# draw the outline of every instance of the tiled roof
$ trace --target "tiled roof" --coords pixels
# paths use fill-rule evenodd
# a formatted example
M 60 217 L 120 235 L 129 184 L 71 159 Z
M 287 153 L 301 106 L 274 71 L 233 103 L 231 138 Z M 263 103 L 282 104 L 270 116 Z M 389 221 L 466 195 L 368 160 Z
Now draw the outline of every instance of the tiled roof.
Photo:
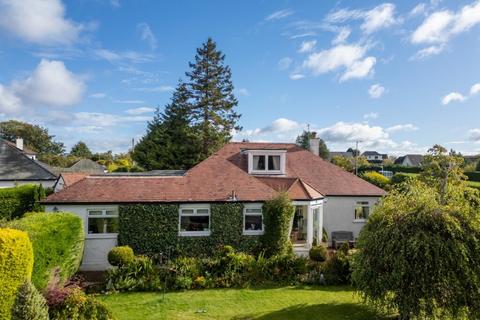
M 56 179 L 55 175 L 36 161 L 29 158 L 19 149 L 5 140 L 0 139 L 0 180 L 17 181 L 55 180 Z
M 317 199 L 323 196 L 380 196 L 386 194 L 383 190 L 293 144 L 263 143 L 229 143 L 205 160 L 186 172 L 184 176 L 135 176 L 125 177 L 89 176 L 74 185 L 48 197 L 47 202 L 101 202 L 204 202 L 227 201 L 233 192 L 239 201 L 263 201 L 274 197 L 277 192 L 285 189 L 293 199 Z M 242 151 L 247 149 L 262 150 L 286 150 L 286 175 L 281 177 L 262 177 L 250 175 L 247 171 L 248 164 L 247 156 Z
M 60 174 L 63 179 L 65 186 L 66 187 L 70 186 L 79 181 L 83 179 L 89 175 L 88 173 L 83 173 L 69 172 L 65 172 Z
M 4 142 L 5 142 L 9 145 L 24 153 L 28 155 L 35 155 L 38 153 L 34 151 L 25 146 L 24 145 L 23 150 L 17 148 L 16 143 L 10 142 L 12 141 L 4 140 Z

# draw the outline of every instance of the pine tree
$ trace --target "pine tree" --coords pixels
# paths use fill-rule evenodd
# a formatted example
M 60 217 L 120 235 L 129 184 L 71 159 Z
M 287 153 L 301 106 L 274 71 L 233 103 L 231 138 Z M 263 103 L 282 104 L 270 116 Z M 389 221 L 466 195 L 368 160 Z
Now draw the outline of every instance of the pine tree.
M 191 119 L 190 113 L 191 109 L 187 87 L 184 83 L 180 82 L 175 91 L 171 101 L 165 108 L 163 113 L 157 108 L 154 118 L 148 125 L 147 133 L 135 147 L 132 156 L 135 161 L 142 167 L 148 170 L 183 169 L 188 169 L 197 163 L 199 158 L 199 142 L 192 128 L 190 127 Z
M 229 67 L 224 65 L 225 55 L 216 48 L 216 44 L 210 37 L 197 51 L 194 62 L 189 64 L 191 71 L 186 73 L 189 80 L 188 85 L 188 89 L 191 99 L 191 107 L 193 124 L 200 140 L 200 161 L 206 158 L 226 143 L 232 138 L 231 134 L 232 130 L 241 130 L 241 128 L 237 123 L 241 115 L 236 113 L 234 109 L 237 106 L 238 102 L 233 93 L 234 89 L 231 78 L 231 71 Z
M 310 139 L 316 136 L 316 133 L 314 132 L 304 130 L 296 139 L 296 144 L 301 147 L 307 150 L 311 149 L 310 148 Z M 328 159 L 329 155 L 329 151 L 327 146 L 323 139 L 320 139 L 319 144 L 319 156 L 323 159 Z

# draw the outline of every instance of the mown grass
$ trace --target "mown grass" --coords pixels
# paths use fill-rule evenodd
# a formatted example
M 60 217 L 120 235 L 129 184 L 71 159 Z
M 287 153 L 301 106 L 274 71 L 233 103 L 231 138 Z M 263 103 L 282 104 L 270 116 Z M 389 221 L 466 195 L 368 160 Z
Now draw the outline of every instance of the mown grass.
M 304 319 L 334 320 L 343 319 L 357 320 L 378 319 L 392 319 L 362 304 L 358 297 L 350 287 L 297 287 L 290 287 L 251 289 L 216 289 L 166 293 L 165 299 L 161 293 L 126 293 L 107 295 L 98 297 L 108 305 L 119 320 L 126 319 L 177 319 L 181 320 L 206 319 L 266 320 L 285 319 L 299 320 Z

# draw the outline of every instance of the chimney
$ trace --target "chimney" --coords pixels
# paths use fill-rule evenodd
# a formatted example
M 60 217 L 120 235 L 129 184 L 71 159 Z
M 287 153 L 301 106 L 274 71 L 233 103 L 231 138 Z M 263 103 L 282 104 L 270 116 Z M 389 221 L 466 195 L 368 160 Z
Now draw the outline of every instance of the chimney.
M 314 155 L 319 156 L 319 151 L 320 137 L 319 139 L 316 135 L 316 132 L 312 132 L 311 134 L 311 138 L 309 140 L 309 144 L 310 150 Z
M 23 151 L 24 146 L 24 142 L 22 138 L 17 138 L 16 141 L 16 148 L 17 148 Z

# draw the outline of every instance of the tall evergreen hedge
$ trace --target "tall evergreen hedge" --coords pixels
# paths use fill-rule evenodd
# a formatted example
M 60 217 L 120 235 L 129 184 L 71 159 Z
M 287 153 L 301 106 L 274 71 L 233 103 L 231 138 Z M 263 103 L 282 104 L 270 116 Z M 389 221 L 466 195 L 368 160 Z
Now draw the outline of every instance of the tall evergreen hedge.
M 80 265 L 83 254 L 85 236 L 82 219 L 75 214 L 57 212 L 59 213 L 28 213 L 24 218 L 12 221 L 8 225 L 12 228 L 21 230 L 27 233 L 32 243 L 35 259 L 33 270 L 32 281 L 39 290 L 45 288 L 52 276 L 58 276 L 61 281 L 66 281 L 77 271 Z
M 295 211 L 293 206 L 286 193 L 280 193 L 277 197 L 266 202 L 263 209 L 264 214 L 265 234 L 263 238 L 264 248 L 267 255 L 268 256 L 279 254 L 286 254 L 291 253 L 293 249 L 289 234 L 291 222 Z
M 243 205 L 239 203 L 219 203 L 211 205 L 211 236 L 183 237 L 178 236 L 179 218 L 179 206 L 174 204 L 125 205 L 119 207 L 119 232 L 118 239 L 119 245 L 129 245 L 138 254 L 146 254 L 150 255 L 169 252 L 172 257 L 179 256 L 209 256 L 215 253 L 216 249 L 223 245 L 230 245 L 243 252 L 258 253 L 261 249 L 260 236 L 243 236 Z
M 6 220 L 22 217 L 24 213 L 34 211 L 42 211 L 44 210 L 43 206 L 39 205 L 38 201 L 45 198 L 45 191 L 41 185 L 24 185 L 16 187 L 0 189 L 0 219 L 8 219 Z
M 5 228 L 0 229 L 0 320 L 10 320 L 13 305 L 15 301 L 18 288 L 27 280 L 30 280 L 33 266 L 33 254 L 32 245 L 27 234 L 21 231 Z

